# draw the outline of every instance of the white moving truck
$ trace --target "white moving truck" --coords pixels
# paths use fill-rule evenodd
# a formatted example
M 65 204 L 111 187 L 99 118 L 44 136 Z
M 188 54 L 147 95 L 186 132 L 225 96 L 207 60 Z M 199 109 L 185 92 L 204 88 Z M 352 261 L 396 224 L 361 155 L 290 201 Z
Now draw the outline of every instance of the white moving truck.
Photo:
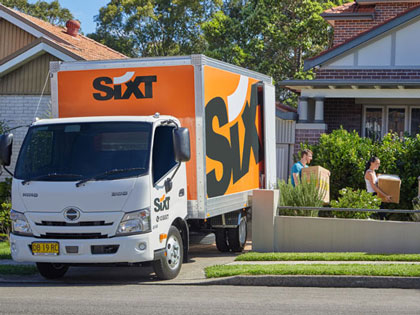
M 271 78 L 260 74 L 199 55 L 192 56 L 98 61 L 66 62 L 53 62 L 50 67 L 52 90 L 53 119 L 38 120 L 31 125 L 22 145 L 13 176 L 12 193 L 12 231 L 10 239 L 13 260 L 35 262 L 41 274 L 48 279 L 62 277 L 71 265 L 86 264 L 139 264 L 151 262 L 159 279 L 170 279 L 177 276 L 188 255 L 189 231 L 215 231 L 217 247 L 222 251 L 241 251 L 245 245 L 247 233 L 246 215 L 251 206 L 253 189 L 275 187 L 275 108 L 274 89 Z M 10 165 L 11 147 L 13 135 L 0 136 L 0 161 L 3 166 Z

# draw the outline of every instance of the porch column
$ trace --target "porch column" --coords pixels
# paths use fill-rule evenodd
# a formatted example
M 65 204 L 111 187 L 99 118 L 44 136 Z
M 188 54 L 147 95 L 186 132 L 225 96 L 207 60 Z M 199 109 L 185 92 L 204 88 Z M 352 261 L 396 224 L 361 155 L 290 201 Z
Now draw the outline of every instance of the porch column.
M 298 111 L 299 115 L 299 122 L 306 122 L 308 119 L 308 98 L 306 97 L 299 97 Z
M 319 123 L 323 123 L 324 121 L 324 98 L 322 97 L 318 97 L 316 98 L 315 99 L 315 113 L 314 122 Z

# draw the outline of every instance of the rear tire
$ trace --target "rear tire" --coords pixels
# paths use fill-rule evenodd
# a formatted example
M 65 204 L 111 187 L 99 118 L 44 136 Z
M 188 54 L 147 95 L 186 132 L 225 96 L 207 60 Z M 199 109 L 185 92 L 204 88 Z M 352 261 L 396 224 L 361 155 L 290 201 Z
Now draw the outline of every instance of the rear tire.
M 216 244 L 217 249 L 221 252 L 229 252 L 229 247 L 227 241 L 227 229 L 221 228 L 215 230 Z
M 230 250 L 234 252 L 242 252 L 246 244 L 247 236 L 247 221 L 246 216 L 243 216 L 240 221 L 239 227 L 235 228 L 228 229 L 228 242 Z
M 36 263 L 37 268 L 39 272 L 44 278 L 49 279 L 55 279 L 63 277 L 68 270 L 69 266 L 64 264 L 46 263 Z
M 153 262 L 153 268 L 157 276 L 161 280 L 169 280 L 175 278 L 180 272 L 183 260 L 183 244 L 181 235 L 179 231 L 175 226 L 171 226 L 169 230 L 165 251 L 165 256 L 160 259 Z

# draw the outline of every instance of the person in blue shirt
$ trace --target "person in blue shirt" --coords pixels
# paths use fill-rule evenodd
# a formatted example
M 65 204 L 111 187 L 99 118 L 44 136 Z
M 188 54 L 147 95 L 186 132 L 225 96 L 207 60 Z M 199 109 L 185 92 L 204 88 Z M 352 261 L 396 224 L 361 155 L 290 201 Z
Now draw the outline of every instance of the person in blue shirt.
M 294 164 L 291 170 L 291 182 L 294 188 L 300 181 L 301 177 L 301 172 L 303 168 L 308 167 L 308 164 L 311 162 L 313 154 L 311 150 L 307 149 L 301 151 L 301 160 Z

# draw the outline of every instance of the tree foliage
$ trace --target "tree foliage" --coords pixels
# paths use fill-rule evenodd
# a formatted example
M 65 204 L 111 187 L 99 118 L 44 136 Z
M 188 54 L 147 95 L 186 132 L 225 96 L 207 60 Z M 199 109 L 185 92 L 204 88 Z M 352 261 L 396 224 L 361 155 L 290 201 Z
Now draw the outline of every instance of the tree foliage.
M 163 56 L 189 54 L 202 52 L 204 47 L 201 35 L 201 24 L 208 19 L 221 4 L 221 0 L 111 0 L 106 6 L 101 8 L 97 19 L 97 28 L 96 33 L 88 35 L 93 38 L 129 56 L 135 57 L 142 56 Z
M 64 26 L 68 20 L 73 19 L 73 16 L 69 10 L 60 6 L 59 1 L 55 0 L 50 3 L 45 1 L 39 0 L 32 4 L 25 0 L 0 0 L 0 3 L 6 6 L 46 21 L 52 24 L 57 25 Z

